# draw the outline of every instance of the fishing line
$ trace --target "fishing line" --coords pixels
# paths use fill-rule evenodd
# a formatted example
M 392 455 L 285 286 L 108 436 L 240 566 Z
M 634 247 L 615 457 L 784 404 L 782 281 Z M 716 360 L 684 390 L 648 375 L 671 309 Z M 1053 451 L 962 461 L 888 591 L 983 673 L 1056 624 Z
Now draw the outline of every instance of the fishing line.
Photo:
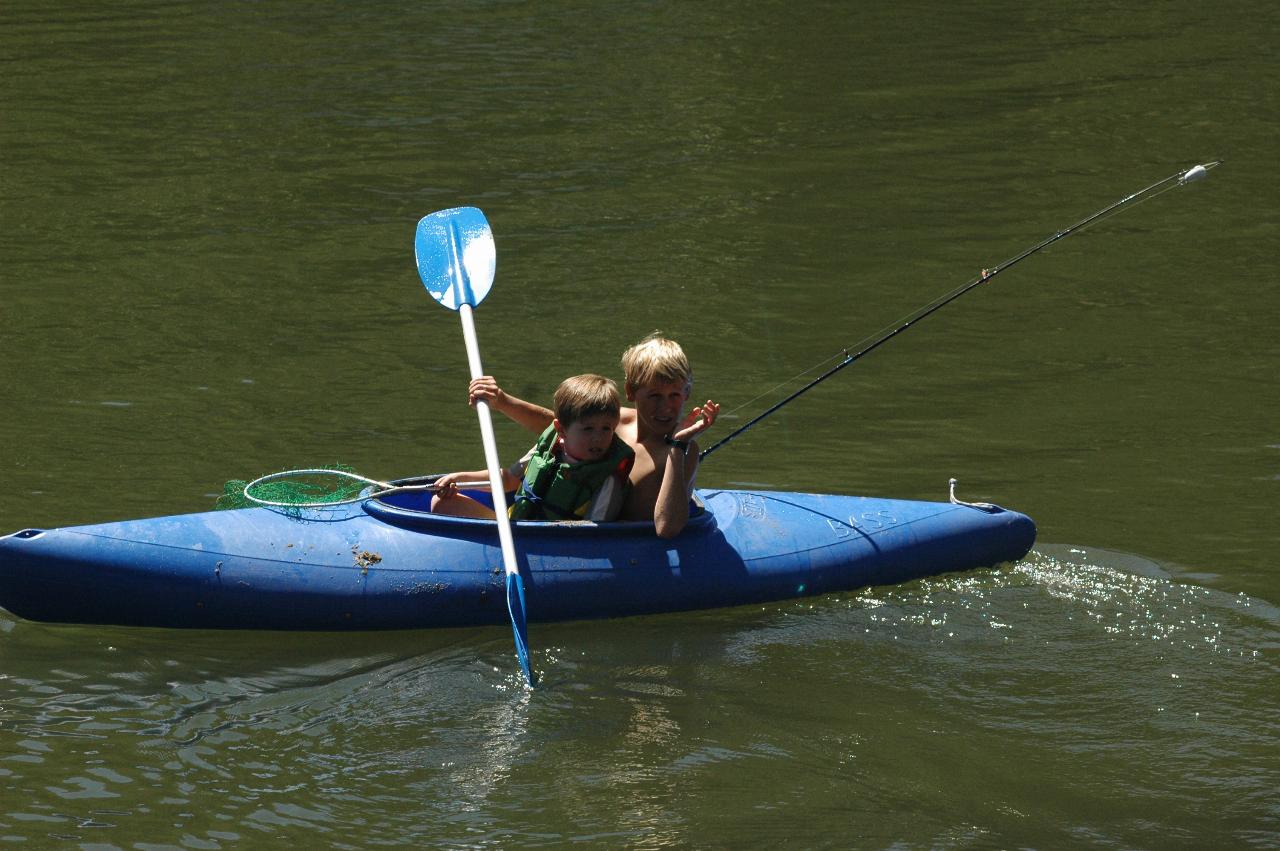
M 1222 161 L 1211 161 L 1178 172 L 1128 195 L 1048 237 L 997 265 L 985 269 L 975 278 L 919 308 L 877 334 L 865 338 L 776 386 L 771 390 L 734 409 L 739 410 L 820 368 L 833 359 L 839 359 L 838 363 L 700 453 L 700 460 L 798 397 L 925 318 L 1011 267 L 1070 235 L 1081 231 L 1108 218 L 1124 209 L 1129 209 L 1174 189 L 1205 178 L 1209 170 L 1221 165 Z

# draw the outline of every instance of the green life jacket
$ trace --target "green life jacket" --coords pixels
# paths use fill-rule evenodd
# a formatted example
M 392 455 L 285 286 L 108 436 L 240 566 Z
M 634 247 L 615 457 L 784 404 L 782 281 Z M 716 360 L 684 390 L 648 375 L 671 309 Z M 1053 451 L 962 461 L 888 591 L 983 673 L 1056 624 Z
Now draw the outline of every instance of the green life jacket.
M 524 478 L 514 498 L 509 514 L 512 519 L 539 520 L 580 520 L 585 518 L 593 498 L 612 475 L 627 476 L 634 461 L 634 451 L 616 435 L 605 458 L 599 461 L 571 464 L 558 458 L 555 452 L 560 437 L 553 424 L 541 434 L 526 468 Z

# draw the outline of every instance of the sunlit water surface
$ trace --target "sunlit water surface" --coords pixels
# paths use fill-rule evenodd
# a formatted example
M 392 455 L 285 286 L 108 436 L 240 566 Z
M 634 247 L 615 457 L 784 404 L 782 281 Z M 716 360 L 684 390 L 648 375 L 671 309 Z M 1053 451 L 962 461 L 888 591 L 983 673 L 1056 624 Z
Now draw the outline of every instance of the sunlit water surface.
M 655 327 L 683 340 L 695 363 L 697 394 L 725 404 L 721 435 L 779 395 L 769 391 L 1068 224 L 1196 161 L 1226 159 L 1210 176 L 1055 245 L 886 345 L 707 460 L 700 483 L 943 500 L 954 475 L 962 497 L 1014 506 L 1036 518 L 1040 542 L 1025 562 L 910 584 L 741 609 L 532 628 L 539 690 L 521 687 L 507 629 L 323 636 L 44 626 L 0 613 L 0 842 L 33 848 L 490 846 L 1280 848 L 1280 579 L 1276 234 L 1274 4 L 893 5 L 746 3 L 195 4 L 54 2 L 0 7 L 0 267 L 0 520 L 4 531 L 207 509 L 226 480 L 338 461 L 380 478 L 480 465 L 457 321 L 423 293 L 412 264 L 412 227 L 426 212 L 467 203 L 484 207 L 498 239 L 498 282 L 476 317 L 486 365 L 515 394 L 544 401 L 562 376 L 592 370 L 618 377 L 617 354 Z M 500 422 L 499 447 L 515 457 L 529 437 Z

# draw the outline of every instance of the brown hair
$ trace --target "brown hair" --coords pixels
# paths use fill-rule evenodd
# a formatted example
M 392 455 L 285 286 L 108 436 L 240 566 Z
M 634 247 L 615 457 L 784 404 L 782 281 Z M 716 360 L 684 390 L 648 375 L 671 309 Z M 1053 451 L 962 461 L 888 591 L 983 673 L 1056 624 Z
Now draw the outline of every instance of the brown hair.
M 557 388 L 553 397 L 555 416 L 561 426 L 566 427 L 585 417 L 603 414 L 616 418 L 620 417 L 620 401 L 617 387 L 612 380 L 596 374 L 582 374 L 565 379 Z
M 693 374 L 687 357 L 679 344 L 662 336 L 661 331 L 654 331 L 622 354 L 622 365 L 627 386 L 634 389 L 657 382 L 692 384 Z

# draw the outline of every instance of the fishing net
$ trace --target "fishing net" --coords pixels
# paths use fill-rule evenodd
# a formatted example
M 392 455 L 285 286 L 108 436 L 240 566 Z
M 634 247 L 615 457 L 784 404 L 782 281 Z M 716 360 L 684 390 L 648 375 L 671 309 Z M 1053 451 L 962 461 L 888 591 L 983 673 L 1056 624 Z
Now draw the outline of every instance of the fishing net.
M 298 509 L 310 506 L 344 503 L 356 499 L 369 484 L 369 480 L 355 475 L 352 467 L 336 464 L 323 468 L 295 471 L 271 481 L 253 480 L 230 480 L 225 483 L 223 492 L 217 499 L 214 507 L 218 510 L 254 507 L 267 503 L 278 507 Z M 246 488 L 252 484 L 253 500 L 246 496 Z

